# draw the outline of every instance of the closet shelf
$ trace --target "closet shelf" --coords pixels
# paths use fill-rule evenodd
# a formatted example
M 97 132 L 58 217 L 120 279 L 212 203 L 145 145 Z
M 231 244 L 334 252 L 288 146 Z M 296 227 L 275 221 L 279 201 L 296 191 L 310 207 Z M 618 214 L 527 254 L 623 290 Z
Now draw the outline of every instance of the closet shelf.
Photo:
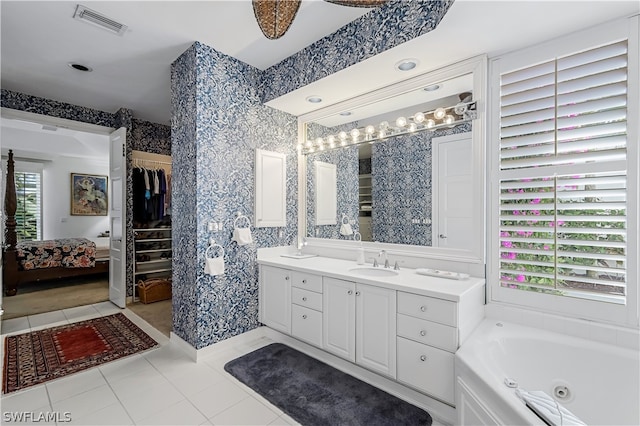
M 143 239 L 136 239 L 135 242 L 138 243 L 151 242 L 155 242 L 172 241 L 172 238 L 147 238 Z
M 162 272 L 167 272 L 173 270 L 170 268 L 161 268 L 157 269 L 153 269 L 142 271 L 137 271 L 133 274 L 136 275 L 150 274 Z
M 140 254 L 141 253 L 150 253 L 167 252 L 171 252 L 172 248 L 170 247 L 163 249 L 154 249 L 140 250 L 136 250 L 136 253 Z

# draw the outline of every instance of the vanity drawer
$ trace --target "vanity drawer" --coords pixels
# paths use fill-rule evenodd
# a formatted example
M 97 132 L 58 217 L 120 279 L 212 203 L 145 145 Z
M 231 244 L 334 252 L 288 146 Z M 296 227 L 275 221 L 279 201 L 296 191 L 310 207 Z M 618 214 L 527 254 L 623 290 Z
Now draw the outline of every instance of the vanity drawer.
M 313 309 L 317 311 L 322 311 L 322 302 L 323 294 L 299 288 L 293 287 L 292 290 L 291 299 L 292 303 Z
M 451 352 L 455 352 L 457 348 L 457 329 L 452 327 L 413 317 L 401 314 L 397 314 L 397 335 L 425 344 L 437 347 Z
M 292 307 L 292 326 L 291 328 L 293 336 L 319 347 L 322 347 L 322 313 L 311 309 L 293 304 Z
M 292 286 L 313 291 L 318 293 L 322 293 L 322 276 L 306 273 L 296 271 L 292 271 Z
M 453 327 L 457 326 L 457 307 L 455 302 L 409 293 L 399 291 L 397 300 L 398 306 L 398 313 L 409 315 L 415 317 L 448 325 Z
M 420 391 L 450 404 L 454 404 L 455 400 L 454 393 L 454 354 L 400 337 L 397 337 L 397 379 L 402 382 Z

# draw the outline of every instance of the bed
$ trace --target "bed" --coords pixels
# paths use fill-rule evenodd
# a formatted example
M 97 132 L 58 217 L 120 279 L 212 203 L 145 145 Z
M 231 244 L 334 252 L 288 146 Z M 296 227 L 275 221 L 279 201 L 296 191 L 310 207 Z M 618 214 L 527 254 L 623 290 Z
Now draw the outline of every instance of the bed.
M 4 293 L 7 297 L 16 295 L 20 284 L 105 273 L 109 272 L 109 238 L 68 238 L 56 240 L 17 242 L 15 213 L 17 208 L 13 153 L 10 149 L 8 154 L 4 211 L 5 212 L 5 246 L 3 250 L 3 268 L 2 272 Z

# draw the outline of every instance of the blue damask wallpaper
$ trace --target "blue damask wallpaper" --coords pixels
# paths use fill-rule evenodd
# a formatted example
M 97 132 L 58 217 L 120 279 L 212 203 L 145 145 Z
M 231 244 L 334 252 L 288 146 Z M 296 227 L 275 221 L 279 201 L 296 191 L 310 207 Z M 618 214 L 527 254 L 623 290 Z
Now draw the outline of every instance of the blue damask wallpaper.
M 470 132 L 472 123 L 464 123 L 450 129 L 439 129 L 433 132 L 427 131 L 394 137 L 372 144 L 371 168 L 372 178 L 372 240 L 381 242 L 430 246 L 432 241 L 432 225 L 423 222 L 431 219 L 432 199 L 431 195 L 432 187 L 432 153 L 431 142 L 432 138 L 453 134 Z
M 297 232 L 297 121 L 295 117 L 262 105 L 259 93 L 260 71 L 200 43 L 196 43 L 172 65 L 172 155 L 174 164 L 173 211 L 174 235 L 173 312 L 174 332 L 197 349 L 258 327 L 258 289 L 257 248 L 292 244 Z M 255 152 L 257 148 L 287 154 L 287 226 L 282 228 L 252 228 L 253 244 L 241 246 L 231 240 L 234 220 L 238 211 L 253 220 L 254 194 Z M 210 236 L 225 249 L 225 275 L 211 276 L 204 273 L 205 254 Z M 224 223 L 221 232 L 208 232 L 207 225 L 211 220 Z
M 434 1 L 430 0 L 393 0 L 381 7 L 374 9 L 328 36 L 312 44 L 265 71 L 263 101 L 269 101 L 348 67 L 429 32 L 436 28 L 455 0 Z

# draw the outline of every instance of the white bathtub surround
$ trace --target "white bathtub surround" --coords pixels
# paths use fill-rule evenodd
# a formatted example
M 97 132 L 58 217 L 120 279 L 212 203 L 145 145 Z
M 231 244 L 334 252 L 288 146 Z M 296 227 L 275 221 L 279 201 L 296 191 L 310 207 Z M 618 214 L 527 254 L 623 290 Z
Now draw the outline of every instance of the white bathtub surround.
M 515 389 L 520 388 L 529 391 L 542 391 L 553 397 L 582 421 L 590 425 L 640 425 L 639 391 L 640 371 L 638 351 L 614 346 L 594 341 L 490 318 L 486 318 L 455 355 L 456 385 L 457 424 L 542 424 L 541 420 L 526 407 L 516 395 Z
M 282 252 L 277 250 L 257 251 L 260 268 L 260 322 L 292 340 L 304 342 L 314 348 L 313 356 L 324 353 L 339 358 L 348 373 L 355 374 L 363 369 L 381 379 L 370 383 L 383 383 L 386 391 L 393 382 L 392 390 L 404 389 L 420 396 L 421 406 L 429 411 L 437 411 L 437 415 L 446 422 L 453 422 L 455 401 L 454 353 L 471 333 L 484 316 L 484 279 L 475 277 L 459 280 L 417 274 L 415 269 L 405 268 L 395 269 L 365 265 L 358 265 L 356 261 L 319 256 L 303 259 L 295 259 L 281 256 Z
M 594 321 L 566 317 L 495 303 L 488 303 L 485 307 L 485 317 L 505 321 L 573 336 L 640 351 L 640 330 L 612 325 L 599 323 Z

